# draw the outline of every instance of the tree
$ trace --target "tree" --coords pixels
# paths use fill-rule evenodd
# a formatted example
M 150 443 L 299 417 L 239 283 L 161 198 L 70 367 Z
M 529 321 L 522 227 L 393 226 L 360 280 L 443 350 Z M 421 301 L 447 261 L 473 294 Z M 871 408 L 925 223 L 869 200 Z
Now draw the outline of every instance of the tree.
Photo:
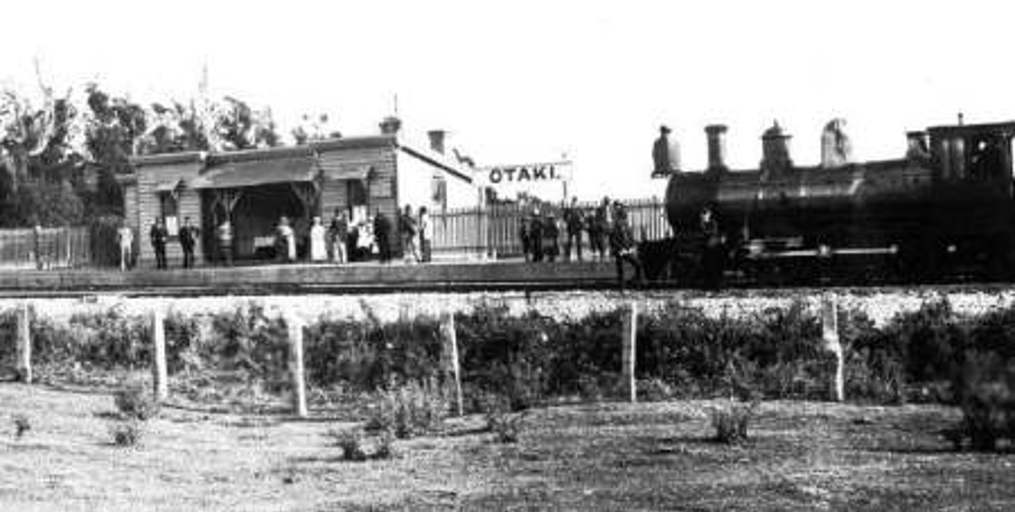
M 342 134 L 338 130 L 329 129 L 329 117 L 326 113 L 322 113 L 315 116 L 307 114 L 302 115 L 301 123 L 290 131 L 296 145 L 305 145 L 309 142 L 331 138 L 341 138 Z
M 145 110 L 139 105 L 121 97 L 111 97 L 99 88 L 97 84 L 93 83 L 87 86 L 87 102 L 90 112 L 86 132 L 86 147 L 91 159 L 99 168 L 98 195 L 93 206 L 97 213 L 122 213 L 122 192 L 116 180 L 117 175 L 131 172 L 129 158 L 138 154 L 148 125 Z
M 279 137 L 275 130 L 275 126 L 270 110 L 256 111 L 250 108 L 247 103 L 227 95 L 220 103 L 214 105 L 215 125 L 218 134 L 223 143 L 222 149 L 229 150 L 237 150 L 277 146 L 279 142 Z

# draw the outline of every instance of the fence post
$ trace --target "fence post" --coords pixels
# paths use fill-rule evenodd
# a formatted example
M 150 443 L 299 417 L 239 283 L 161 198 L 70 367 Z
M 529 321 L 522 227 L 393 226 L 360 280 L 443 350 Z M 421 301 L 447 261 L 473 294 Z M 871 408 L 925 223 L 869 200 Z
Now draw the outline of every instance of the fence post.
M 153 376 L 155 400 L 161 403 L 168 399 L 168 373 L 166 359 L 166 351 L 164 318 L 164 314 L 161 309 L 157 308 L 153 310 L 151 320 L 151 336 L 154 346 L 154 357 Z
M 448 312 L 441 315 L 440 326 L 441 335 L 444 342 L 444 353 L 448 355 L 455 386 L 456 409 L 459 417 L 464 415 L 463 395 L 461 383 L 459 354 L 457 344 L 457 338 L 453 314 Z
M 628 400 L 632 403 L 637 402 L 637 385 L 635 373 L 636 373 L 636 343 L 637 321 L 637 303 L 632 301 L 629 308 L 623 318 L 622 347 L 622 369 L 623 385 L 627 388 Z
M 31 362 L 30 312 L 28 304 L 20 304 L 17 315 L 17 372 L 20 380 L 26 384 L 31 384 L 33 380 Z
M 305 390 L 303 352 L 303 326 L 297 315 L 292 312 L 287 312 L 285 319 L 288 331 L 289 342 L 289 366 L 292 383 L 292 405 L 294 414 L 303 419 L 308 415 Z
M 822 298 L 822 336 L 826 349 L 834 353 L 836 360 L 836 367 L 832 382 L 833 392 L 833 400 L 840 402 L 844 401 L 844 356 L 842 346 L 840 342 L 838 330 L 837 305 L 834 295 L 828 294 Z

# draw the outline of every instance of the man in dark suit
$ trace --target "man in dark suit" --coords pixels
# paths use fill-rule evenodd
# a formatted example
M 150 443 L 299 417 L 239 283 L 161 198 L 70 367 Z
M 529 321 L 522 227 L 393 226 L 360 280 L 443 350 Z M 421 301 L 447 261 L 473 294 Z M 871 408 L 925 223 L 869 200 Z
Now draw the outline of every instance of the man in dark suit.
M 378 209 L 374 219 L 374 233 L 375 241 L 377 245 L 381 262 L 386 263 L 390 262 L 391 258 L 390 237 L 392 230 L 392 221 Z
M 161 219 L 154 222 L 150 230 L 150 241 L 155 253 L 157 269 L 167 269 L 165 250 L 168 233 Z
M 189 217 L 185 217 L 183 225 L 180 230 L 178 235 L 183 254 L 183 268 L 192 268 L 194 264 L 194 249 L 198 236 L 198 230 L 195 226 L 191 225 Z

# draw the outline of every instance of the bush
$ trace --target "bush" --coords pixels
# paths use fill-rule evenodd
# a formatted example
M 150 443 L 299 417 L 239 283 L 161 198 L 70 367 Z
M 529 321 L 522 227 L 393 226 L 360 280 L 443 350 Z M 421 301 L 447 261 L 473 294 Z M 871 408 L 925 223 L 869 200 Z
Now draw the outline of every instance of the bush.
M 464 380 L 470 383 L 470 391 L 482 393 L 500 393 L 508 398 L 512 410 L 522 410 L 532 406 L 550 393 L 561 390 L 559 384 L 551 388 L 555 349 L 550 340 L 561 339 L 560 331 L 565 328 L 548 318 L 532 312 L 520 317 L 509 316 L 507 308 L 493 308 L 484 306 L 478 308 L 468 315 L 461 315 L 456 325 Z
M 353 390 L 368 391 L 382 387 L 391 382 L 425 381 L 437 378 L 441 371 L 441 354 L 443 347 L 439 333 L 439 325 L 436 320 L 426 317 L 383 323 L 367 309 L 367 319 L 363 321 L 323 319 L 308 328 L 305 346 L 308 379 L 313 385 L 324 386 L 340 383 Z
M 15 433 L 14 435 L 16 439 L 21 439 L 25 433 L 31 430 L 31 424 L 29 419 L 26 415 L 18 414 L 12 418 L 14 425 L 15 429 Z
M 506 396 L 495 394 L 486 394 L 483 399 L 483 410 L 486 420 L 486 431 L 494 433 L 497 441 L 501 443 L 514 443 L 518 441 L 522 427 L 522 421 L 526 411 L 512 414 L 510 410 L 510 401 Z
M 964 354 L 963 370 L 954 384 L 958 395 L 963 417 L 959 425 L 950 435 L 956 449 L 960 449 L 968 437 L 972 449 L 980 451 L 991 451 L 996 449 L 998 440 L 1006 439 L 1015 443 L 1015 359 L 1007 359 L 997 352 L 991 351 L 970 351 Z
M 394 443 L 394 436 L 392 432 L 388 431 L 382 431 L 378 439 L 375 451 L 372 458 L 377 459 L 387 459 L 395 456 Z
M 113 438 L 113 442 L 116 446 L 125 447 L 132 447 L 139 443 L 143 434 L 143 425 L 139 422 L 135 420 L 126 420 L 114 424 L 111 428 L 111 434 Z
M 715 431 L 714 441 L 726 444 L 736 444 L 748 440 L 748 429 L 757 408 L 758 402 L 753 402 L 749 404 L 741 403 L 733 403 L 727 408 L 717 408 L 712 411 L 711 424 Z
M 136 419 L 141 421 L 145 421 L 156 416 L 160 410 L 160 406 L 153 396 L 145 391 L 141 386 L 129 386 L 117 391 L 114 396 L 114 401 L 117 408 L 123 416 L 129 419 Z
M 675 397 L 675 390 L 668 383 L 657 377 L 653 377 L 646 379 L 639 379 L 637 382 L 637 392 L 639 400 L 643 400 L 651 402 L 665 401 Z
M 353 428 L 329 432 L 338 447 L 342 450 L 343 459 L 349 461 L 365 461 L 367 457 L 362 448 L 362 432 L 358 429 Z
M 413 381 L 401 386 L 393 387 L 379 392 L 378 400 L 371 409 L 367 422 L 367 429 L 378 431 L 388 431 L 401 440 L 434 432 L 440 427 L 449 410 L 449 404 L 441 388 L 434 380 L 423 383 Z

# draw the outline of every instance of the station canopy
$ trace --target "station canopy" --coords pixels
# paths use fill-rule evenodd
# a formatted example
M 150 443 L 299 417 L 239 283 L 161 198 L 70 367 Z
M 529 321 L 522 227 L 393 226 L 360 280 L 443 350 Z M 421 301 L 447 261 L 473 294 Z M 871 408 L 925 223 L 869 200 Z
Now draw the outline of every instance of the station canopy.
M 194 189 L 214 189 L 237 188 L 279 183 L 308 182 L 313 181 L 319 169 L 316 159 L 310 156 L 302 156 L 277 159 L 227 162 L 211 168 L 190 182 L 190 187 Z

